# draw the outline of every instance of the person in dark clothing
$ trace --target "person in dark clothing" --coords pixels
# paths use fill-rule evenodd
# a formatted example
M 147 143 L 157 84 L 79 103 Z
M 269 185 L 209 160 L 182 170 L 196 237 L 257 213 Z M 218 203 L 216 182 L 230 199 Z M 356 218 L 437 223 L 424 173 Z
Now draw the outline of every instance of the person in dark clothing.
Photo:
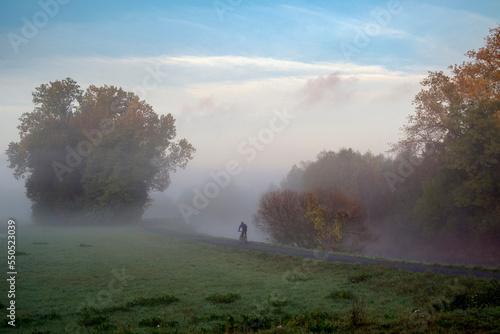
M 238 229 L 238 233 L 239 232 L 241 231 L 240 240 L 245 241 L 246 241 L 247 237 L 247 225 L 243 222 L 242 221 Z

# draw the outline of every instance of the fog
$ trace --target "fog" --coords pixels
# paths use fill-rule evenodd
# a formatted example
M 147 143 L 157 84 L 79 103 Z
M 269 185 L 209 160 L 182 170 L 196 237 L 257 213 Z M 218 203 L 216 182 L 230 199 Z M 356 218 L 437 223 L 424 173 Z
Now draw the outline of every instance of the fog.
M 220 187 L 217 196 L 210 198 L 207 205 L 196 213 L 191 215 L 186 220 L 182 215 L 179 206 L 183 204 L 193 207 L 193 200 L 196 196 L 195 189 L 203 190 L 204 186 L 214 181 L 209 176 L 211 172 L 216 173 L 218 169 L 187 168 L 171 175 L 172 182 L 165 192 L 155 192 L 151 193 L 152 204 L 145 210 L 144 219 L 154 218 L 181 221 L 189 229 L 197 233 L 207 234 L 213 236 L 237 239 L 239 237 L 238 226 L 242 220 L 249 225 L 248 235 L 251 241 L 265 241 L 266 237 L 260 234 L 253 225 L 253 215 L 256 209 L 261 195 L 271 187 L 276 187 L 286 174 L 288 170 L 254 170 L 248 169 L 244 170 L 238 175 L 232 176 L 227 186 Z M 21 223 L 31 223 L 31 203 L 25 194 L 25 188 L 24 179 L 16 180 L 13 175 L 13 170 L 8 167 L 7 156 L 3 153 L 0 157 L 0 177 L 2 181 L 0 185 L 0 210 L 3 221 L 13 217 Z
M 480 48 L 489 30 L 497 24 L 500 8 L 494 0 L 475 3 L 414 1 L 314 2 L 176 1 L 133 3 L 104 2 L 98 6 L 80 1 L 29 2 L 6 1 L 0 5 L 0 84 L 0 179 L 0 219 L 15 218 L 20 222 L 31 223 L 31 202 L 26 198 L 24 179 L 15 180 L 4 153 L 11 142 L 19 142 L 19 118 L 34 110 L 32 91 L 41 85 L 67 78 L 73 78 L 83 91 L 91 86 L 117 86 L 147 102 L 158 116 L 171 115 L 175 120 L 175 141 L 184 138 L 197 150 L 187 167 L 170 174 L 170 186 L 163 192 L 149 193 L 152 201 L 142 218 L 179 222 L 188 230 L 213 236 L 238 239 L 238 225 L 243 221 L 249 225 L 249 241 L 267 241 L 253 225 L 253 216 L 264 193 L 279 186 L 294 164 L 314 160 L 322 150 L 338 150 L 343 147 L 383 155 L 400 137 L 400 129 L 415 110 L 412 102 L 422 87 L 420 83 L 431 71 L 446 71 L 448 66 L 466 61 L 466 51 Z M 368 255 L 413 259 L 439 260 L 436 254 L 450 256 L 467 248 L 454 235 L 436 233 L 437 245 L 411 244 L 411 233 L 394 232 L 393 226 L 401 227 L 407 223 L 403 214 L 401 219 L 389 222 L 368 220 L 375 239 L 365 247 Z M 52 133 L 59 138 L 60 154 L 69 143 L 63 133 Z M 474 261 L 461 253 L 463 261 Z M 59 197 L 61 207 L 68 203 Z M 412 181 L 405 177 L 407 189 Z
M 7 167 L 8 163 L 5 154 L 0 154 L 0 178 L 1 182 L 0 187 L 0 212 L 2 221 L 5 221 L 10 218 L 14 218 L 23 223 L 30 223 L 31 221 L 30 217 L 31 213 L 31 202 L 26 197 L 25 193 L 24 180 L 16 180 L 13 175 L 12 170 Z
M 212 198 L 203 195 L 206 186 L 215 184 L 214 179 L 209 175 L 221 171 L 204 169 L 197 170 L 189 168 L 185 171 L 172 175 L 172 185 L 163 193 L 153 193 L 152 197 L 154 201 L 145 214 L 145 218 L 170 218 L 180 220 L 189 228 L 198 233 L 207 234 L 212 236 L 236 239 L 239 237 L 238 226 L 243 220 L 248 226 L 248 236 L 250 241 L 267 241 L 266 237 L 253 227 L 253 215 L 257 208 L 260 198 L 266 191 L 280 183 L 287 171 L 277 170 L 269 170 L 265 171 L 248 169 L 235 176 L 231 177 L 227 185 L 218 186 L 216 191 L 217 195 Z M 182 208 L 187 206 L 187 214 L 182 215 Z M 199 198 L 206 199 L 206 204 L 202 201 Z M 207 191 L 212 191 L 209 186 Z
M 242 220 L 249 226 L 248 233 L 248 241 L 265 242 L 269 241 L 268 236 L 261 234 L 254 225 L 253 216 L 257 209 L 261 196 L 268 191 L 277 189 L 290 170 L 286 168 L 262 170 L 247 168 L 237 175 L 224 179 L 215 180 L 213 175 L 220 174 L 223 169 L 189 167 L 171 174 L 171 184 L 166 191 L 151 193 L 152 202 L 143 215 L 143 220 L 156 219 L 164 222 L 164 227 L 178 229 L 180 225 L 183 231 L 233 239 L 239 238 L 238 226 Z M 478 258 L 466 252 L 472 247 L 479 250 L 485 247 L 479 240 L 466 243 L 451 234 L 446 234 L 439 237 L 439 241 L 432 244 L 414 243 L 409 233 L 394 232 L 393 226 L 383 221 L 372 221 L 368 225 L 373 237 L 372 241 L 366 243 L 362 253 L 369 256 L 429 262 L 444 262 L 468 264 L 486 264 L 497 263 L 495 258 Z M 2 180 L 0 187 L 0 210 L 3 221 L 13 217 L 21 224 L 31 224 L 31 203 L 25 196 L 24 179 L 16 180 L 7 166 L 6 155 L 1 155 L 0 176 Z

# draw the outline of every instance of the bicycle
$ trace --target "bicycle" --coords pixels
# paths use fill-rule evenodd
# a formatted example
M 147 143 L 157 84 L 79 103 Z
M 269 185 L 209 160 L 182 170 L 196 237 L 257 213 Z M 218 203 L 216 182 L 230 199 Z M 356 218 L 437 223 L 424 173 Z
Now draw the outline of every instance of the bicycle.
M 247 233 L 245 232 L 241 232 L 241 234 L 239 238 L 240 242 L 244 244 L 248 243 L 247 242 Z

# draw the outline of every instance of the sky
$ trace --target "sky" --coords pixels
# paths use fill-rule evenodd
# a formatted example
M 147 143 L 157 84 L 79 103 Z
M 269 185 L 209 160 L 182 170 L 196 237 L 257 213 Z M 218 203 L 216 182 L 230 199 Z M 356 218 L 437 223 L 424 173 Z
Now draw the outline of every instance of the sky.
M 196 1 L 112 1 L 50 0 L 30 1 L 4 0 L 0 3 L 0 151 L 2 185 L 0 206 L 11 198 L 8 189 L 22 189 L 22 182 L 16 182 L 6 165 L 4 152 L 9 143 L 19 141 L 17 127 L 21 113 L 33 111 L 31 91 L 41 84 L 70 77 L 85 88 L 91 85 L 113 85 L 135 93 L 145 100 L 160 114 L 170 113 L 176 118 L 177 137 L 189 139 L 197 151 L 187 168 L 172 176 L 172 185 L 166 192 L 172 196 L 209 178 L 211 174 L 226 170 L 229 162 L 236 162 L 241 171 L 233 177 L 236 183 L 257 185 L 264 191 L 269 183 L 279 183 L 294 164 L 314 159 L 321 150 L 337 150 L 343 147 L 352 148 L 361 152 L 384 153 L 401 137 L 400 129 L 414 109 L 411 102 L 421 88 L 420 81 L 431 71 L 447 71 L 447 66 L 465 61 L 466 51 L 481 48 L 489 31 L 500 23 L 500 7 L 497 0 L 476 0 L 422 1 L 418 0 L 306 1 L 291 0 L 283 1 L 222 0 Z

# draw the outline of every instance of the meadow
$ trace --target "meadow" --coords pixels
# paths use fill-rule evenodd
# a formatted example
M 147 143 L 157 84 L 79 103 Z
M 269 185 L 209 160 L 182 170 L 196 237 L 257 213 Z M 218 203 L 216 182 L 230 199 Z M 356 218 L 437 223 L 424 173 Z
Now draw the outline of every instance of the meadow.
M 468 277 L 451 277 L 430 273 L 417 273 L 387 267 L 329 262 L 214 245 L 147 232 L 139 226 L 115 227 L 66 227 L 62 228 L 19 225 L 16 236 L 16 327 L 9 327 L 6 308 L 9 302 L 7 281 L 2 278 L 0 302 L 4 313 L 0 333 L 305 333 L 363 333 L 367 332 L 394 333 L 448 333 L 477 332 L 500 333 L 500 286 L 498 281 Z M 0 261 L 7 264 L 7 253 L 3 247 Z

